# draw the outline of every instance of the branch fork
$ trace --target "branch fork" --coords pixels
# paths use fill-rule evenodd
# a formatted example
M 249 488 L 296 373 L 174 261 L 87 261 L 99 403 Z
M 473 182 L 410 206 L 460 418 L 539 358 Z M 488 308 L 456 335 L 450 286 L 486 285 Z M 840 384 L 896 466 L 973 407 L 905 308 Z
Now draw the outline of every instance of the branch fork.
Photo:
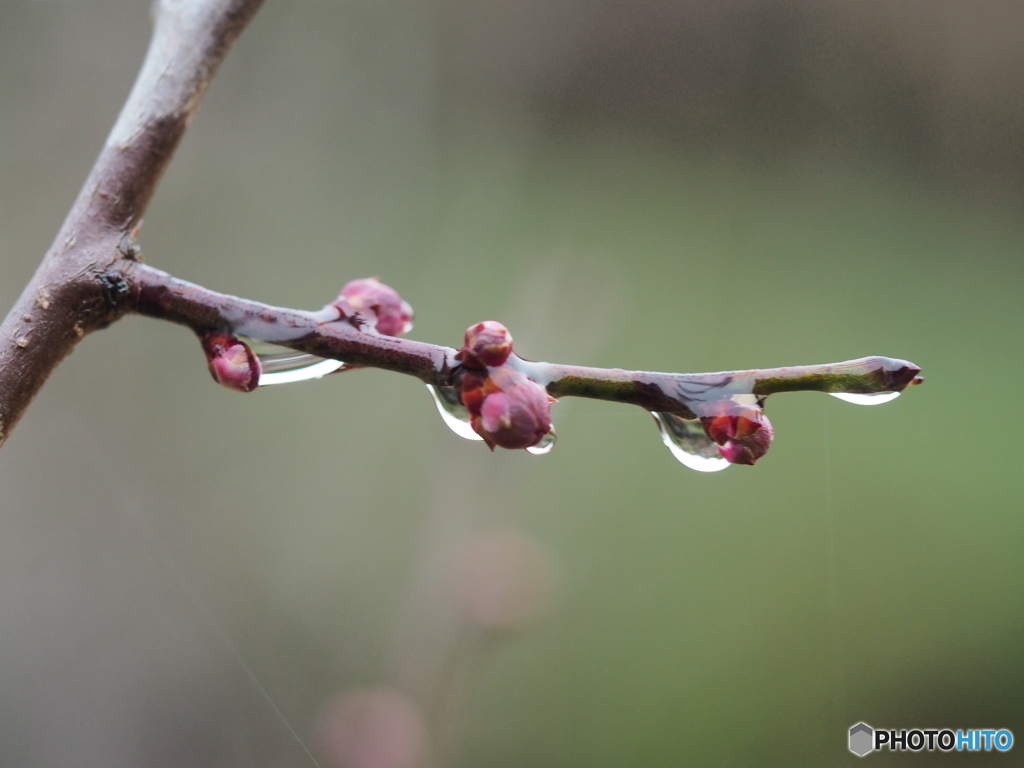
M 592 368 L 528 361 L 513 354 L 507 329 L 491 321 L 472 327 L 461 350 L 397 337 L 411 327 L 412 310 L 392 289 L 373 279 L 350 282 L 331 306 L 320 312 L 280 308 L 220 293 L 178 279 L 143 263 L 135 243 L 142 217 L 160 179 L 220 64 L 263 0 L 157 0 L 153 38 L 135 85 L 91 172 L 48 253 L 0 327 L 0 445 L 6 439 L 50 373 L 87 333 L 103 328 L 130 312 L 186 325 L 199 335 L 215 379 L 234 390 L 253 391 L 260 377 L 259 362 L 239 336 L 275 344 L 322 358 L 343 360 L 347 367 L 375 367 L 411 375 L 439 391 L 488 445 L 532 449 L 552 435 L 549 398 L 577 396 L 634 404 L 654 413 L 660 425 L 681 440 L 712 440 L 724 457 L 751 464 L 766 451 L 773 431 L 763 414 L 764 399 L 773 393 L 804 390 L 867 395 L 901 390 L 921 381 L 918 367 L 906 361 L 874 357 L 827 365 L 700 374 L 679 374 Z

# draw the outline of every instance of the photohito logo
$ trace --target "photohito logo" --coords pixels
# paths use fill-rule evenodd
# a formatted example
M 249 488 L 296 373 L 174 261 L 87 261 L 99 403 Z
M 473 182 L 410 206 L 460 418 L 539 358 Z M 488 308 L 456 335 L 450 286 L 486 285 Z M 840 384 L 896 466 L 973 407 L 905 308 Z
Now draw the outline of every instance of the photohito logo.
M 874 751 L 886 748 L 893 751 L 933 751 L 937 749 L 944 752 L 957 751 L 1007 751 L 1013 746 L 1013 733 L 1007 729 L 978 729 L 953 731 L 949 729 L 875 729 L 860 721 L 849 729 L 848 749 L 856 755 L 862 757 Z

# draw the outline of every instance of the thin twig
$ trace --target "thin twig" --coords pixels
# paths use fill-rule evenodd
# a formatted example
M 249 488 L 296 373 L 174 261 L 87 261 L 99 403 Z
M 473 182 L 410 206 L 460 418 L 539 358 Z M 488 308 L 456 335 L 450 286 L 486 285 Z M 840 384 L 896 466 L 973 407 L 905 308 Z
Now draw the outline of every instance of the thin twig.
M 143 315 L 180 323 L 199 333 L 216 330 L 275 344 L 320 357 L 338 359 L 355 366 L 380 368 L 411 375 L 435 386 L 454 386 L 460 372 L 454 348 L 366 332 L 344 320 L 326 322 L 319 313 L 282 308 L 224 294 L 179 279 L 145 264 L 133 264 L 126 274 L 132 286 L 131 310 Z M 666 373 L 582 367 L 525 360 L 513 355 L 508 362 L 557 397 L 576 396 L 634 404 L 650 410 L 676 413 L 690 419 L 702 415 L 702 405 L 746 395 L 753 399 L 788 391 L 842 392 L 864 394 L 898 391 L 917 381 L 918 367 L 906 361 L 882 357 L 873 357 L 833 364 L 770 369 L 692 374 Z

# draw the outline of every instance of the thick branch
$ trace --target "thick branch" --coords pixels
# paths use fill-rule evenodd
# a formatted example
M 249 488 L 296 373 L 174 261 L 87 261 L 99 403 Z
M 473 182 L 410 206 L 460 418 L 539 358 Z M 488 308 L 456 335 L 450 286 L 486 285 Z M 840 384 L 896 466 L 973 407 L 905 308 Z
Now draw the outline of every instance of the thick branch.
M 283 346 L 320 357 L 342 360 L 351 365 L 380 368 L 408 374 L 436 386 L 452 386 L 460 374 L 455 349 L 364 331 L 344 320 L 327 322 L 321 314 L 272 306 L 224 294 L 175 278 L 146 265 L 136 263 L 127 274 L 132 286 L 130 305 L 134 312 L 188 326 L 198 333 L 217 330 Z M 527 361 L 513 355 L 508 363 L 546 388 L 553 397 L 578 396 L 634 404 L 653 411 L 673 412 L 689 419 L 703 415 L 702 406 L 745 395 L 752 400 L 778 392 L 809 391 L 867 394 L 897 391 L 919 381 L 920 368 L 906 361 L 882 357 L 872 357 L 835 364 L 699 374 L 664 373 L 593 368 Z
M 134 256 L 132 240 L 154 190 L 211 80 L 227 52 L 263 0 L 161 0 L 154 5 L 155 24 L 153 37 L 137 81 L 83 188 L 39 268 L 0 327 L 0 445 L 51 372 L 85 334 L 105 326 L 123 314 L 129 287 L 121 274 L 121 266 Z

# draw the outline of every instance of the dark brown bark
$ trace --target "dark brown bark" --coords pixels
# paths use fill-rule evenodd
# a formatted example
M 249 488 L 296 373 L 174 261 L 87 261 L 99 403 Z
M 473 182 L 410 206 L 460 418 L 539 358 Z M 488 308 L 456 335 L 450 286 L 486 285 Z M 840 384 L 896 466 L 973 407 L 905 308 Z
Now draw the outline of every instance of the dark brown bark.
M 148 203 L 191 118 L 224 56 L 261 4 L 263 0 L 161 0 L 154 5 L 154 34 L 142 68 L 118 119 L 78 197 L 42 263 L 0 327 L 0 445 L 7 438 L 48 376 L 83 336 L 114 321 L 125 311 L 129 288 L 124 272 L 134 258 L 134 236 Z

